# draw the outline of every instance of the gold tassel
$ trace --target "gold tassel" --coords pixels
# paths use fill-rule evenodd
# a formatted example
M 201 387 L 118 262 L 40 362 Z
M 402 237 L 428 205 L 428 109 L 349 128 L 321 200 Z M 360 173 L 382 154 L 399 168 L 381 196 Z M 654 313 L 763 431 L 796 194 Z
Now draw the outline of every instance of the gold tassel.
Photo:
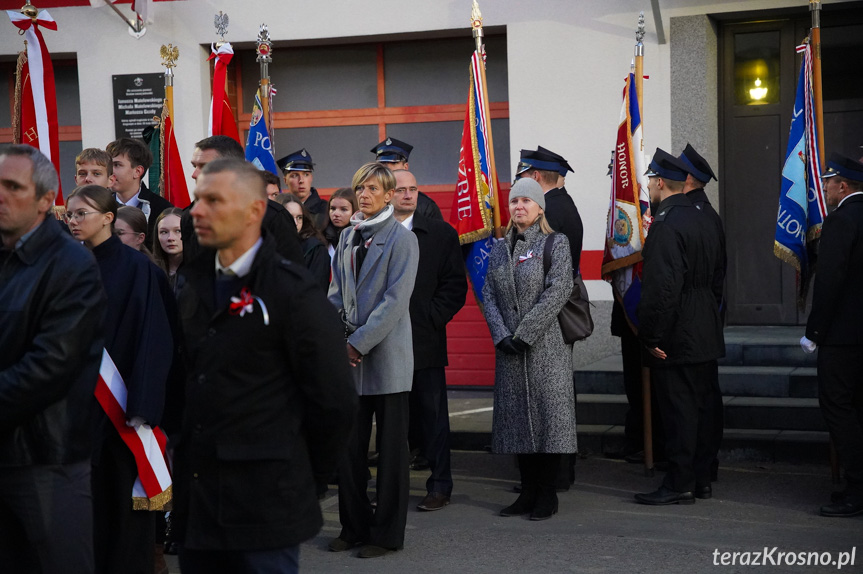
M 133 511 L 168 511 L 172 509 L 172 484 L 163 492 L 151 498 L 139 497 L 132 497 Z
M 26 50 L 26 39 L 25 41 L 25 51 L 19 52 L 16 67 L 16 76 L 14 96 L 13 115 L 12 122 L 13 144 L 21 144 L 21 112 L 23 81 L 22 74 L 24 65 L 27 61 Z

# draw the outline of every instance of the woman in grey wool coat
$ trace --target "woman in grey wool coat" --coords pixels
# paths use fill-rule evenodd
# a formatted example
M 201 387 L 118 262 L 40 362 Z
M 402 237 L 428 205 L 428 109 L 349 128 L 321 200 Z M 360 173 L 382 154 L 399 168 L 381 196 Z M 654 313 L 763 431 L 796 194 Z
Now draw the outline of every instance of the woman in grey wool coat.
M 577 452 L 574 393 L 572 382 L 571 347 L 564 342 L 557 317 L 572 292 L 572 261 L 567 238 L 562 234 L 549 235 L 552 231 L 544 216 L 545 199 L 541 188 L 533 179 L 521 178 L 511 188 L 509 205 L 511 220 L 504 239 L 493 246 L 483 293 L 485 315 L 496 350 L 492 452 L 518 454 L 522 491 L 516 502 L 500 512 L 503 517 L 531 513 L 530 520 L 544 520 L 556 513 L 558 506 L 555 481 L 561 454 Z M 554 242 L 551 265 L 546 276 L 543 263 L 544 245 L 551 238 Z

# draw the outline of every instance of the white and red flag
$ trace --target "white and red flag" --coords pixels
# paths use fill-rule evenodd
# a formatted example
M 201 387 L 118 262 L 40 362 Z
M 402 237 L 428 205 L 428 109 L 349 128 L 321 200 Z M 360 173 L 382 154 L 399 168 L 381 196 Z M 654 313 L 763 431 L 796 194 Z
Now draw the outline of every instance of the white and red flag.
M 53 67 L 50 55 L 44 41 L 40 27 L 57 31 L 57 24 L 46 10 L 40 10 L 35 19 L 15 11 L 7 11 L 12 23 L 24 33 L 26 44 L 26 52 L 20 53 L 17 65 L 13 125 L 13 142 L 27 144 L 37 148 L 52 161 L 59 176 L 59 148 L 57 102 Z M 59 188 L 55 203 L 59 205 L 63 204 L 62 190 Z
M 127 390 L 125 383 L 107 351 L 103 349 L 103 355 L 98 379 L 95 391 L 95 397 L 124 442 L 133 454 L 139 472 L 131 494 L 134 510 L 169 511 L 172 498 L 172 481 L 166 454 L 166 436 L 161 429 L 144 424 L 136 428 L 126 425 L 126 412 Z
M 226 90 L 227 68 L 233 56 L 233 50 L 230 43 L 225 42 L 217 48 L 214 44 L 211 49 L 211 54 L 208 60 L 216 59 L 213 79 L 212 98 L 209 117 L 208 136 L 224 135 L 232 138 L 242 145 L 236 121 L 232 111 Z

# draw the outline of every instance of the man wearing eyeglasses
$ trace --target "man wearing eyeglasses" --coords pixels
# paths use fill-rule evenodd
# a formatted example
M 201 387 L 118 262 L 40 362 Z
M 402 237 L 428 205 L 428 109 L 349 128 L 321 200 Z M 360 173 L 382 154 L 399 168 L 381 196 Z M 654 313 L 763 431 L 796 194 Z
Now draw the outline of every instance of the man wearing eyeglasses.
M 58 186 L 58 176 L 49 159 L 31 146 L 13 145 L 0 153 L 0 302 L 0 415 L 0 565 L 7 572 L 92 572 L 94 567 L 90 469 L 93 390 L 98 376 L 103 344 L 101 330 L 105 297 L 95 259 L 89 251 L 62 231 L 53 219 L 45 216 L 52 207 Z

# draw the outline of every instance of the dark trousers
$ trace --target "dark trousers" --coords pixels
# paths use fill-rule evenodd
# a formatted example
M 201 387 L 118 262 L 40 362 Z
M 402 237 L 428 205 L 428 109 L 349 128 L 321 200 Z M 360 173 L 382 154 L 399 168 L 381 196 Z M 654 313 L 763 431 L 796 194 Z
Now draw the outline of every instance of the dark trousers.
M 412 389 L 410 393 L 410 424 L 417 429 L 422 454 L 428 461 L 431 472 L 426 484 L 427 493 L 437 492 L 448 496 L 452 493 L 453 484 L 451 472 L 450 434 L 445 372 L 443 367 L 418 370 L 414 372 Z
M 179 551 L 180 566 L 183 574 L 295 574 L 299 572 L 299 545 L 286 548 L 270 550 L 247 551 L 191 550 L 181 547 Z
M 98 465 L 92 467 L 93 516 L 94 524 L 94 553 L 97 573 L 112 574 L 120 572 L 127 574 L 152 574 L 154 568 L 155 514 L 148 511 L 132 511 L 132 489 L 138 473 L 133 455 L 114 429 L 110 428 L 104 439 Z
M 629 406 L 625 421 L 625 442 L 624 451 L 628 454 L 638 453 L 644 449 L 644 422 L 642 368 L 642 357 L 643 347 L 634 333 L 628 327 L 620 338 L 623 368 L 624 386 Z M 653 389 L 651 400 L 652 427 L 654 460 L 665 460 L 665 435 L 656 399 L 656 393 Z
M 387 548 L 398 548 L 403 547 L 409 496 L 409 455 L 407 442 L 409 409 L 409 392 L 381 395 L 367 395 L 359 397 L 357 421 L 355 431 L 350 435 L 347 451 L 339 468 L 339 513 L 342 526 L 340 538 L 353 542 L 362 542 Z M 372 509 L 368 495 L 368 462 L 367 455 L 371 432 L 373 415 L 380 432 L 380 443 L 376 445 L 379 453 L 377 468 L 377 507 Z
M 819 346 L 817 363 L 819 383 L 819 401 L 821 410 L 844 467 L 848 493 L 863 497 L 863 346 Z
M 651 379 L 655 392 L 666 437 L 665 453 L 669 462 L 669 469 L 663 482 L 666 487 L 679 492 L 693 491 L 697 484 L 710 485 L 710 468 L 715 456 L 713 448 L 715 430 L 714 419 L 715 404 L 713 386 L 710 378 L 714 362 L 652 368 Z
M 714 426 L 713 430 L 711 448 L 712 453 L 711 472 L 711 476 L 716 475 L 719 466 L 718 455 L 722 442 L 724 434 L 724 407 L 722 394 L 719 384 L 718 361 L 710 361 L 711 384 L 713 391 L 713 422 Z
M 90 460 L 84 462 L 65 465 L 47 465 L 16 467 L 5 467 L 0 470 L 0 571 L 12 573 L 31 574 L 90 573 L 94 572 L 92 533 L 92 507 L 90 477 Z

